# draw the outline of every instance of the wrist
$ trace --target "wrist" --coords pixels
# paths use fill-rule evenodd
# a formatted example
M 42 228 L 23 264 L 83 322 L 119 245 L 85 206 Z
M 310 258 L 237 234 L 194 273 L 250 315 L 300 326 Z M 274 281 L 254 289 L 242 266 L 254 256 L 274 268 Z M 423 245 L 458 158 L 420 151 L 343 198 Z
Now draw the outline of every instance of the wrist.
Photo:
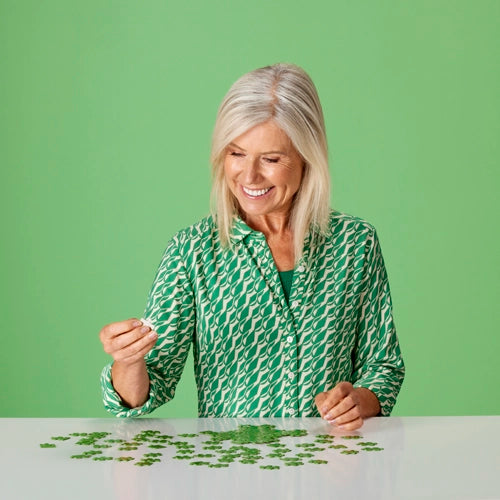
M 111 382 L 116 392 L 121 399 L 124 406 L 131 408 L 135 408 L 143 405 L 149 397 L 149 390 L 150 382 L 145 361 L 141 358 L 140 362 L 130 363 L 124 363 L 119 361 L 115 361 L 112 366 L 111 373 Z
M 112 364 L 112 370 L 120 370 L 120 371 L 124 370 L 131 371 L 138 370 L 142 370 L 145 366 L 145 360 L 142 358 L 134 361 L 114 360 Z
M 381 410 L 380 404 L 378 398 L 372 390 L 363 387 L 359 387 L 354 389 L 358 395 L 360 403 L 360 412 L 362 418 L 367 418 L 378 415 Z

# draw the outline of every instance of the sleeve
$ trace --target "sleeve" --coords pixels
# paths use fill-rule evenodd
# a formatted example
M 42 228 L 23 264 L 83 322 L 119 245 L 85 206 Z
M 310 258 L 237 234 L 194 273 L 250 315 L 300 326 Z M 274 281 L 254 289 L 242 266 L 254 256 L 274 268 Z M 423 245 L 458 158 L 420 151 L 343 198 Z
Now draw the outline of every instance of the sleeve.
M 188 355 L 195 328 L 195 315 L 194 294 L 174 237 L 167 246 L 152 286 L 143 317 L 153 324 L 158 334 L 156 345 L 145 357 L 146 364 L 150 381 L 149 398 L 142 407 L 132 408 L 125 406 L 119 395 L 114 389 L 111 378 L 111 363 L 102 370 L 101 378 L 104 406 L 110 412 L 119 417 L 136 417 L 150 412 L 173 398 Z
M 392 304 L 389 285 L 381 250 L 374 228 L 367 241 L 365 249 L 366 260 L 360 303 L 356 346 L 353 355 L 353 387 L 362 387 L 370 389 L 378 398 L 381 409 L 381 415 L 386 416 L 390 415 L 403 381 L 405 370 L 392 314 Z

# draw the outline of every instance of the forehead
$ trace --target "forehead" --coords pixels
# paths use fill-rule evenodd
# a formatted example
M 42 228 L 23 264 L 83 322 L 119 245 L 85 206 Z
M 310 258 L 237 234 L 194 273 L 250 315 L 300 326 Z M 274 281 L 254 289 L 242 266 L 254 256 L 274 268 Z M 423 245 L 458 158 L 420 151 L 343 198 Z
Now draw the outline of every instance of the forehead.
M 290 140 L 286 133 L 272 121 L 269 121 L 255 126 L 245 132 L 233 140 L 232 144 L 237 146 L 246 150 L 251 150 L 256 152 L 263 151 L 279 151 L 288 152 L 294 149 Z

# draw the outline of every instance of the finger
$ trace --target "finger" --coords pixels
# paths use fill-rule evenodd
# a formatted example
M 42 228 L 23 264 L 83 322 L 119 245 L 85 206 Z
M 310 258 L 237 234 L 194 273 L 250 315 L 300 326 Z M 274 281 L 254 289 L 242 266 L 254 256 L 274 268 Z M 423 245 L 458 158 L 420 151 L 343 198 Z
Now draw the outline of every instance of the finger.
M 327 396 L 323 402 L 319 410 L 323 418 L 341 401 L 351 392 L 352 388 L 352 384 L 345 382 L 339 382 L 332 390 L 328 391 Z
M 362 426 L 364 422 L 362 418 L 360 417 L 356 419 L 339 427 L 341 429 L 350 431 L 358 429 Z
M 131 319 L 123 321 L 111 323 L 103 327 L 100 332 L 100 338 L 103 343 L 107 340 L 111 339 L 121 334 L 125 333 L 134 329 L 142 325 L 142 323 L 136 318 L 131 318 Z
M 345 397 L 325 414 L 324 418 L 329 421 L 336 420 L 342 415 L 349 411 L 353 408 L 357 406 L 351 395 L 347 395 L 349 396 Z
M 112 345 L 112 351 L 117 351 L 125 348 L 146 336 L 151 330 L 149 326 L 143 325 L 129 332 L 121 334 L 117 336 L 111 341 Z
M 338 426 L 342 426 L 356 420 L 361 417 L 358 406 L 355 405 L 347 411 L 335 417 L 331 422 Z
M 132 344 L 120 350 L 113 356 L 116 361 L 131 362 L 138 359 L 146 354 L 156 343 L 158 336 L 155 332 L 151 332 Z
M 326 400 L 328 394 L 327 392 L 323 392 L 318 394 L 315 396 L 315 403 L 317 408 L 321 415 L 321 409 L 325 400 Z
M 144 358 L 150 351 L 154 348 L 156 341 L 152 341 L 151 343 L 147 345 L 142 349 L 129 358 L 127 358 L 124 360 L 126 363 L 130 362 L 132 363 Z
M 143 359 L 146 354 L 151 351 L 155 345 L 158 338 L 157 337 L 149 338 L 147 343 L 138 342 L 129 348 L 131 350 L 123 352 L 124 356 L 123 361 L 126 363 L 134 363 L 140 359 Z
M 321 394 L 325 395 L 321 398 L 318 398 L 317 406 L 319 411 L 322 418 L 325 418 L 326 414 L 337 404 L 339 395 L 338 392 L 333 389 L 327 392 Z

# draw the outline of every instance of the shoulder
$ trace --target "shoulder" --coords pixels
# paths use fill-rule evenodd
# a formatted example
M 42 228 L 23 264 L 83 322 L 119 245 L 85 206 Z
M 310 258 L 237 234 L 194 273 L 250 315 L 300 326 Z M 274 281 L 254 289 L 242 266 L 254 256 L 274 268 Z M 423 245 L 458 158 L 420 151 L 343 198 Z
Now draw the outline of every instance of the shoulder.
M 329 224 L 325 232 L 317 236 L 317 242 L 318 248 L 323 248 L 322 251 L 331 252 L 341 255 L 352 253 L 357 255 L 362 254 L 369 253 L 371 248 L 376 245 L 377 239 L 376 231 L 373 225 L 362 218 L 335 210 L 331 210 L 330 215 Z
M 336 210 L 331 210 L 330 214 L 329 229 L 329 235 L 333 236 L 347 233 L 359 236 L 365 235 L 374 237 L 376 231 L 373 225 L 367 221 L 359 217 L 352 215 L 340 212 Z
M 178 231 L 172 238 L 179 241 L 183 241 L 187 239 L 194 239 L 198 240 L 213 236 L 213 234 L 217 229 L 215 222 L 212 216 L 208 215 L 199 221 L 185 228 Z
M 217 226 L 213 217 L 209 215 L 197 222 L 185 228 L 178 231 L 171 239 L 168 246 L 174 248 L 182 255 L 191 254 L 208 246 L 211 247 L 218 243 L 219 238 Z
M 381 249 L 376 229 L 371 223 L 359 217 L 333 210 L 332 209 L 330 216 L 329 234 L 325 236 L 324 245 L 329 249 L 343 254 L 350 253 L 370 259 L 374 256 L 381 256 Z

